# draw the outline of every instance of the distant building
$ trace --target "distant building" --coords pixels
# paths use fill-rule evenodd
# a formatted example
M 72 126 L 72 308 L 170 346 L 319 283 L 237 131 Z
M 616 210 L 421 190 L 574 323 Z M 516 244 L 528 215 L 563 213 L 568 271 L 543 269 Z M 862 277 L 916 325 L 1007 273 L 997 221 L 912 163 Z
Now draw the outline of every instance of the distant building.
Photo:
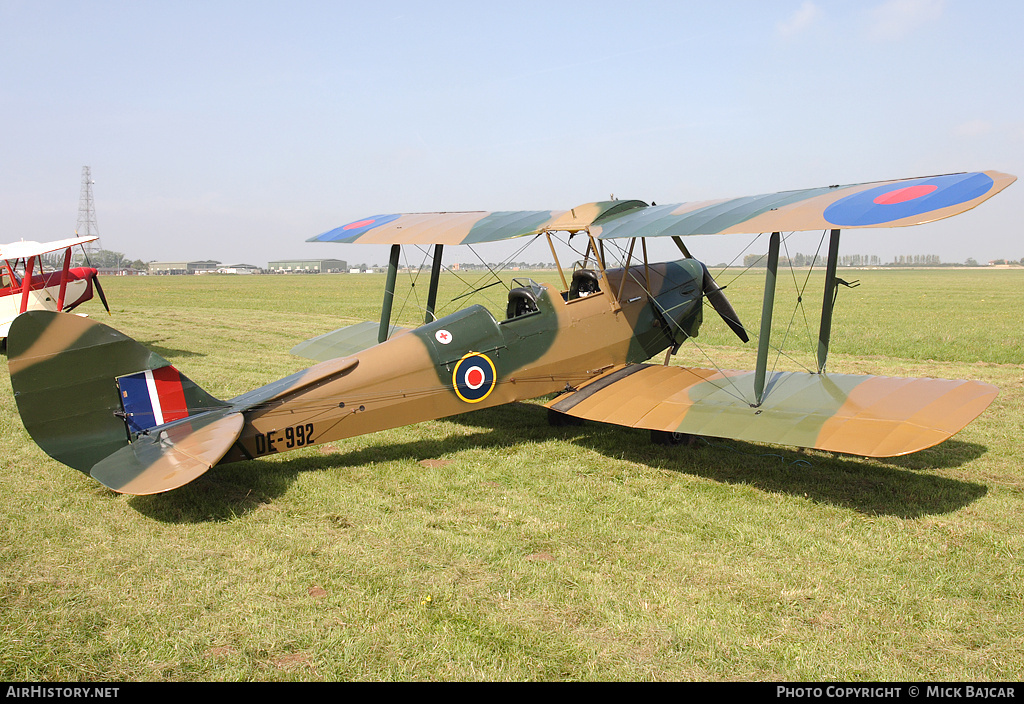
M 137 270 L 131 267 L 122 267 L 118 268 L 110 267 L 97 267 L 97 270 L 100 275 L 107 276 L 124 276 L 146 274 L 146 272 Z
M 334 259 L 304 259 L 302 260 L 282 260 L 269 262 L 267 268 L 270 273 L 348 273 L 348 266 L 345 261 Z
M 152 275 L 177 275 L 216 272 L 221 263 L 218 261 L 206 260 L 204 261 L 151 262 L 148 265 L 148 273 Z
M 262 273 L 262 269 L 254 265 L 244 264 L 236 264 L 232 265 L 218 267 L 218 273 L 227 274 L 257 274 Z

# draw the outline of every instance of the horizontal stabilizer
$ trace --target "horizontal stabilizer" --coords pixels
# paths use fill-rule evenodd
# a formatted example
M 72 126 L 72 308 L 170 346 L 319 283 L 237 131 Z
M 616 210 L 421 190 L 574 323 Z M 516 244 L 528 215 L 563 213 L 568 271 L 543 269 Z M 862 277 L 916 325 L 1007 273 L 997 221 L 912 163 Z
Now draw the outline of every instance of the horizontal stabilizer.
M 283 401 L 316 388 L 353 371 L 359 365 L 359 359 L 355 357 L 348 357 L 323 362 L 231 399 L 232 407 L 239 411 L 246 411 L 262 405 Z
M 94 465 L 90 473 L 92 477 L 114 491 L 127 494 L 144 495 L 159 493 L 178 488 L 200 476 L 218 462 L 238 439 L 244 424 L 243 414 L 223 409 L 191 417 L 153 430 Z
M 368 321 L 340 328 L 300 343 L 290 350 L 291 354 L 321 362 L 353 355 L 378 344 L 380 324 Z M 396 334 L 408 330 L 399 326 L 391 326 L 388 335 L 389 339 Z
M 614 369 L 547 404 L 549 408 L 575 417 L 631 427 L 817 449 L 869 457 L 899 456 L 930 447 L 951 437 L 985 410 L 998 394 L 996 387 L 977 381 L 780 372 L 768 375 L 763 404 L 753 406 L 754 372 L 714 370 L 654 365 L 628 365 Z

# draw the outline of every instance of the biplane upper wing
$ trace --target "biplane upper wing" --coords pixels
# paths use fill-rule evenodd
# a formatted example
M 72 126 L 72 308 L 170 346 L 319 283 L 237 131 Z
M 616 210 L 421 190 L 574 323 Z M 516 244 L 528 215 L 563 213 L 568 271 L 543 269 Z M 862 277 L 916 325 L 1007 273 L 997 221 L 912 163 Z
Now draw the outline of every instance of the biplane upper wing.
M 992 170 L 787 191 L 732 199 L 652 206 L 636 200 L 594 202 L 563 211 L 448 212 L 376 215 L 325 232 L 306 241 L 370 244 L 473 244 L 497 241 L 551 231 L 575 232 L 585 228 L 602 238 L 619 238 L 752 233 L 878 227 L 898 227 L 928 223 L 968 211 L 1013 183 L 1017 177 Z
M 52 252 L 88 243 L 99 239 L 98 235 L 97 236 L 77 237 L 42 243 L 34 241 L 22 241 L 5 244 L 0 244 L 0 259 L 5 260 L 22 259 Z
M 950 174 L 921 178 L 894 180 L 853 185 L 806 189 L 724 200 L 653 206 L 623 214 L 612 214 L 596 222 L 590 231 L 602 238 L 617 238 L 777 232 L 878 227 L 898 227 L 922 224 L 950 217 L 971 209 L 1003 190 L 1016 180 L 1015 176 L 994 171 Z
M 783 372 L 769 374 L 766 397 L 758 407 L 752 403 L 754 372 L 712 370 L 660 365 L 632 364 L 616 368 L 547 403 L 547 407 L 574 417 L 638 428 L 818 449 L 869 457 L 889 457 L 911 453 L 943 442 L 978 416 L 993 401 L 999 389 L 978 381 Z
M 323 233 L 306 241 L 313 242 L 331 242 L 369 244 L 420 244 L 467 245 L 498 241 L 550 231 L 578 231 L 591 225 L 600 218 L 645 207 L 642 201 L 606 201 L 588 204 L 566 211 L 447 212 L 379 215 L 353 222 Z

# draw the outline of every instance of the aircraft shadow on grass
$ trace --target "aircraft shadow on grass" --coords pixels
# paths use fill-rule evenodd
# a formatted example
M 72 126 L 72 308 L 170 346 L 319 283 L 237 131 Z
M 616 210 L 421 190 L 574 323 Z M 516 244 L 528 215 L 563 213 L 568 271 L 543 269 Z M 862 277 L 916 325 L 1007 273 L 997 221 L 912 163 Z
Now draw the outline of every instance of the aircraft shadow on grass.
M 988 493 L 986 485 L 942 477 L 920 469 L 953 468 L 985 453 L 985 446 L 953 440 L 943 443 L 943 451 L 934 450 L 912 456 L 881 461 L 821 453 L 809 454 L 779 447 L 701 438 L 691 445 L 663 446 L 650 443 L 649 432 L 589 422 L 570 427 L 550 427 L 543 405 L 520 403 L 466 413 L 443 421 L 480 430 L 468 435 L 445 435 L 402 443 L 382 443 L 347 452 L 327 446 L 327 454 L 311 455 L 280 462 L 259 460 L 220 466 L 179 491 L 131 498 L 132 505 L 146 516 L 171 523 L 226 520 L 248 512 L 284 494 L 301 473 L 390 462 L 449 458 L 468 449 L 497 449 L 523 443 L 561 439 L 600 454 L 649 468 L 691 475 L 719 483 L 751 486 L 766 492 L 781 493 L 838 506 L 863 514 L 912 518 L 949 513 L 965 507 Z M 457 458 L 444 472 L 459 472 Z
M 206 355 L 203 353 L 175 348 L 167 347 L 160 344 L 163 340 L 149 340 L 147 341 L 140 341 L 140 343 L 167 360 L 171 360 L 179 358 L 205 357 Z
M 141 342 L 152 351 L 164 358 L 170 360 L 181 358 L 204 357 L 205 354 L 188 350 L 166 347 L 159 344 L 159 339 Z M 0 344 L 0 356 L 7 357 L 6 344 Z

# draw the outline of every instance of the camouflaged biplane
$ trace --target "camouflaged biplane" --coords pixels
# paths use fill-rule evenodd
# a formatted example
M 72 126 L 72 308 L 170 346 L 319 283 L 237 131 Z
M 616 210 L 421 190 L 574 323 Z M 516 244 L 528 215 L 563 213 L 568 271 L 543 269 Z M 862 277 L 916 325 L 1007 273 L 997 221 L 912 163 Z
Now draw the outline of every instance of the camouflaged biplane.
M 556 394 L 547 404 L 553 419 L 585 419 L 644 429 L 666 436 L 697 435 L 811 448 L 863 456 L 894 456 L 917 451 L 946 440 L 981 413 L 997 395 L 997 388 L 976 381 L 863 376 L 826 373 L 841 228 L 912 226 L 965 212 L 1009 186 L 1016 177 L 996 172 L 978 172 L 785 192 L 723 201 L 661 206 L 628 199 L 591 203 L 566 211 L 435 213 L 373 216 L 321 234 L 309 241 L 392 245 L 380 322 L 349 326 L 298 345 L 292 352 L 318 360 L 319 364 L 230 400 L 214 399 L 158 355 L 108 326 L 62 313 L 31 311 L 16 318 L 9 336 L 9 368 L 18 407 L 29 434 L 49 455 L 122 493 L 151 494 L 181 487 L 212 467 L 491 406 Z M 670 355 L 699 332 L 706 300 L 743 342 L 749 334 L 705 265 L 689 255 L 683 236 L 771 232 L 756 364 L 751 372 L 669 366 Z M 434 316 L 443 246 L 492 242 L 531 235 L 550 239 L 554 233 L 575 235 L 587 243 L 583 264 L 566 273 L 559 264 L 561 287 L 514 279 L 501 320 L 479 304 L 439 318 Z M 781 232 L 819 230 L 830 236 L 815 371 L 768 371 L 768 352 Z M 433 262 L 424 324 L 410 330 L 390 324 L 401 245 L 433 246 Z M 646 238 L 670 237 L 681 251 L 679 261 L 648 262 Z M 605 266 L 603 244 L 614 237 L 629 245 L 622 267 Z M 664 364 L 647 362 L 665 352 Z

